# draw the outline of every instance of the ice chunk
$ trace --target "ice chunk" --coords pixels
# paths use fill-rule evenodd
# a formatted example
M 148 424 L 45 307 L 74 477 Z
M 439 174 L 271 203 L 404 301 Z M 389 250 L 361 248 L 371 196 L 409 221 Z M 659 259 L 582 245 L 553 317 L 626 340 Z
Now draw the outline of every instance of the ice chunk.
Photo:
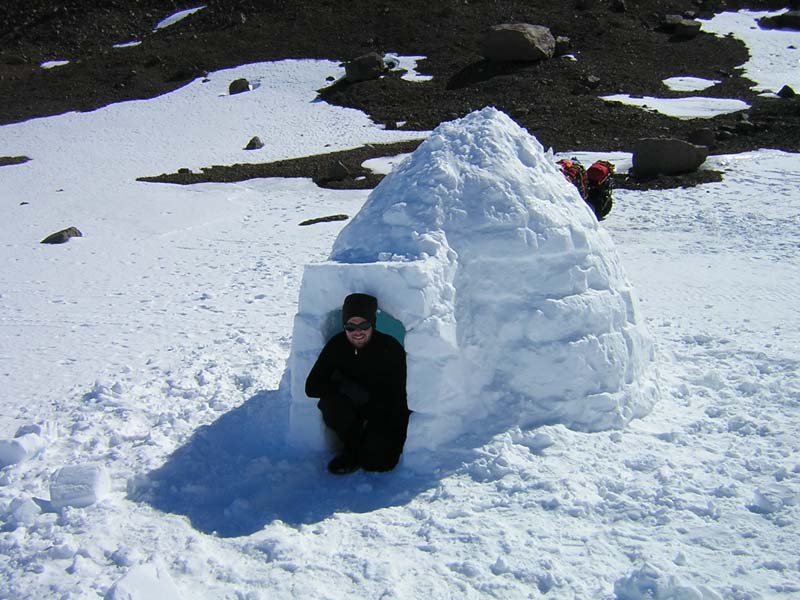
M 14 526 L 30 526 L 34 524 L 37 518 L 41 513 L 41 509 L 38 504 L 31 499 L 27 498 L 15 498 L 10 504 L 7 512 L 4 518 L 9 525 Z
M 11 440 L 0 440 L 0 467 L 16 464 L 34 456 L 43 450 L 45 446 L 45 441 L 37 433 L 26 433 Z
M 73 465 L 60 468 L 52 477 L 50 487 L 51 507 L 57 511 L 67 506 L 78 507 L 84 507 L 92 505 L 107 495 L 110 490 L 110 478 L 104 467 L 93 465 Z
M 615 600 L 721 600 L 721 596 L 705 586 L 697 586 L 687 585 L 674 576 L 666 575 L 653 566 L 646 563 L 627 576 L 621 578 L 614 583 Z
M 133 567 L 109 589 L 105 596 L 105 600 L 179 600 L 181 595 L 165 566 L 159 560 L 150 563 L 142 564 Z

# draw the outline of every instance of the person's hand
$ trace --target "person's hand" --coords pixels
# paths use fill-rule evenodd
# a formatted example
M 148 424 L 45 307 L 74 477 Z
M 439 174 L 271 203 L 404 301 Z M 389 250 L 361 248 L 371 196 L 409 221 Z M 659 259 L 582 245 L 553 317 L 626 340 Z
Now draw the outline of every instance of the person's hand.
M 369 392 L 363 387 L 357 383 L 351 380 L 343 378 L 341 382 L 338 385 L 340 393 L 350 399 L 355 406 L 359 407 L 365 405 L 369 400 Z

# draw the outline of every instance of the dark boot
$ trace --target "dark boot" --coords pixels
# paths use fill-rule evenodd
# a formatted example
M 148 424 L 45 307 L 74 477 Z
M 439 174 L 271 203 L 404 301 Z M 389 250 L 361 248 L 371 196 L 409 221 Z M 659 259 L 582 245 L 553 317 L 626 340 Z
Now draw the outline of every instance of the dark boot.
M 359 466 L 358 462 L 355 457 L 355 456 L 349 453 L 344 453 L 336 456 L 330 461 L 327 468 L 330 473 L 337 475 L 343 475 L 351 473 L 358 470 Z

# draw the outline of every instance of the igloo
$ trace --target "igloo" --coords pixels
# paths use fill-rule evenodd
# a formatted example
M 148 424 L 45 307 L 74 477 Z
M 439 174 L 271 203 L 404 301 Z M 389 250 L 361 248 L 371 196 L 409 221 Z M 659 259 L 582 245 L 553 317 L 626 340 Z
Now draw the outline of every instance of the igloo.
M 372 192 L 360 212 L 341 230 L 328 261 L 305 267 L 289 362 L 291 390 L 289 438 L 292 443 L 320 449 L 328 443 L 315 399 L 304 396 L 304 381 L 326 340 L 341 328 L 339 313 L 343 297 L 354 291 L 377 296 L 380 310 L 378 326 L 404 342 L 408 364 L 407 392 L 412 416 L 405 453 L 438 446 L 486 425 L 527 426 L 558 422 L 576 430 L 593 431 L 619 427 L 650 410 L 658 394 L 652 342 L 637 308 L 636 294 L 623 271 L 613 241 L 538 141 L 500 110 L 486 108 L 440 126 Z

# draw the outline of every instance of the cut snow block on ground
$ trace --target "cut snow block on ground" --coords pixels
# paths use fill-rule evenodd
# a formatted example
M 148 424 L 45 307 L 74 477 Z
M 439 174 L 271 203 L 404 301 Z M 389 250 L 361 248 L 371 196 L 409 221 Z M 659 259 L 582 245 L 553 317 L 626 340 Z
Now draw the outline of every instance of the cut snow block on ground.
M 160 560 L 134 566 L 119 580 L 109 590 L 103 599 L 107 600 L 180 600 L 182 597 L 170 575 L 167 569 Z
M 45 447 L 45 442 L 43 438 L 36 433 L 25 433 L 12 439 L 0 440 L 0 468 L 19 463 L 39 454 Z
M 554 157 L 531 135 L 498 109 L 487 108 L 439 126 L 425 142 L 382 181 L 336 240 L 329 261 L 305 268 L 289 363 L 292 396 L 290 440 L 320 449 L 325 446 L 325 433 L 315 402 L 304 395 L 304 380 L 330 334 L 332 318 L 349 292 L 364 292 L 378 297 L 380 309 L 402 323 L 408 360 L 407 388 L 412 417 L 406 451 L 435 447 L 465 433 L 481 431 L 486 425 L 507 427 L 557 422 L 578 430 L 593 431 L 622 426 L 632 418 L 648 413 L 657 396 L 652 342 L 637 308 L 636 294 L 623 271 L 612 239 L 599 225 L 584 201 L 556 168 Z
M 52 510 L 58 511 L 67 506 L 80 508 L 90 506 L 105 497 L 110 491 L 111 486 L 109 475 L 103 467 L 94 465 L 72 465 L 63 467 L 54 473 L 50 485 L 50 504 Z

